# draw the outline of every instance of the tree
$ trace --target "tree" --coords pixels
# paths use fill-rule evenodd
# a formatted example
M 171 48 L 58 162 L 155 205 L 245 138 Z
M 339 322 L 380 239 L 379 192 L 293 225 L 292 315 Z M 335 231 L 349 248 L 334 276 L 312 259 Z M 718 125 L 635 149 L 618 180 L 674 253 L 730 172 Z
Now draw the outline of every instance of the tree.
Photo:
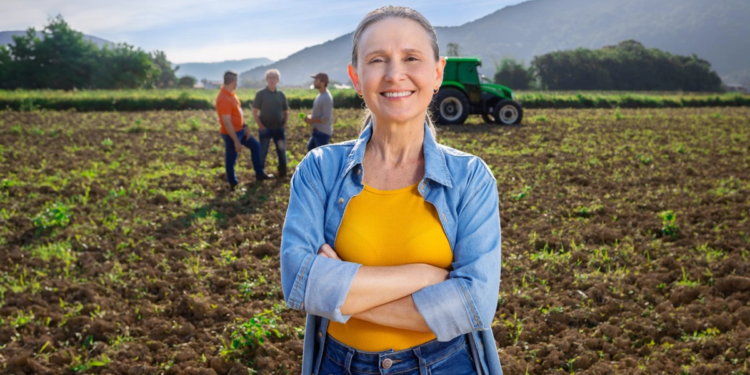
M 92 88 L 131 89 L 139 88 L 157 79 L 161 72 L 159 68 L 153 63 L 149 54 L 128 44 L 123 43 L 115 45 L 111 49 L 108 45 L 97 52 L 97 63 L 93 71 L 91 79 L 91 84 Z
M 154 87 L 161 88 L 168 88 L 175 87 L 177 83 L 176 71 L 179 69 L 179 66 L 172 68 L 172 64 L 168 61 L 165 52 L 156 50 L 151 55 L 151 61 L 160 69 L 160 73 L 153 83 Z
M 461 56 L 460 51 L 460 45 L 457 43 L 452 42 L 447 44 L 447 56 L 451 56 L 456 57 Z
M 178 83 L 178 87 L 183 88 L 193 88 L 195 85 L 197 81 L 195 77 L 189 76 L 184 76 L 179 79 Z
M 40 33 L 30 27 L 24 35 L 13 37 L 14 43 L 7 47 L 0 47 L 0 88 L 9 89 L 25 88 L 30 89 L 40 89 L 45 88 L 66 90 L 88 88 L 117 89 L 126 88 L 153 87 L 157 81 L 164 87 L 170 87 L 175 85 L 174 71 L 163 53 L 158 51 L 151 55 L 137 48 L 126 44 L 106 45 L 102 48 L 91 42 L 83 39 L 83 33 L 72 30 L 62 16 L 53 17 Z M 157 64 L 166 64 L 168 69 L 161 69 Z
M 12 67 L 12 81 L 8 84 L 13 87 L 62 89 L 67 90 L 86 87 L 94 64 L 93 54 L 98 47 L 94 44 L 83 39 L 82 33 L 72 30 L 62 17 L 58 15 L 47 24 L 38 37 L 35 28 L 29 28 L 24 36 L 13 36 L 14 44 L 9 46 L 10 54 L 13 60 Z
M 535 57 L 532 65 L 545 87 L 552 90 L 572 90 L 671 91 L 679 90 L 688 91 L 721 91 L 721 80 L 711 68 L 710 63 L 695 56 L 680 56 L 656 49 L 648 49 L 638 42 L 631 39 L 612 46 L 607 46 L 599 50 L 579 49 L 567 51 L 558 51 Z
M 494 81 L 495 83 L 504 85 L 517 90 L 523 90 L 528 89 L 533 78 L 533 75 L 530 69 L 525 68 L 523 62 L 519 62 L 512 58 L 503 58 L 500 63 L 496 63 L 496 72 L 494 76 Z

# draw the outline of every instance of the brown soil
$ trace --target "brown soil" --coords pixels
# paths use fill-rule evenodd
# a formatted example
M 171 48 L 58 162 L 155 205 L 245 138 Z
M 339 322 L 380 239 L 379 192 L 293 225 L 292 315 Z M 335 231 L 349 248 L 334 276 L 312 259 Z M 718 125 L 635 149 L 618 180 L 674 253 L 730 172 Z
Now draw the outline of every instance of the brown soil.
M 130 113 L 0 112 L 0 372 L 6 374 L 63 373 L 130 374 L 247 374 L 249 369 L 265 374 L 299 373 L 305 315 L 285 308 L 279 277 L 279 245 L 288 196 L 288 179 L 254 183 L 246 150 L 237 168 L 245 192 L 226 193 L 222 147 L 211 111 Z M 438 128 L 441 142 L 482 157 L 497 176 L 503 231 L 503 277 L 493 329 L 505 374 L 744 374 L 750 364 L 750 226 L 747 218 L 750 205 L 750 109 L 622 110 L 551 110 L 527 111 L 524 126 L 502 127 L 476 123 Z M 356 137 L 358 111 L 338 111 L 334 142 Z M 292 166 L 304 156 L 308 133 L 296 126 L 288 134 Z M 262 343 L 250 339 L 232 351 L 232 331 L 243 330 L 247 332 L 269 332 Z M 671 209 L 676 215 L 674 236 L 666 232 L 660 213 Z M 269 172 L 275 172 L 275 153 L 269 152 Z M 60 204 L 69 209 L 56 222 Z

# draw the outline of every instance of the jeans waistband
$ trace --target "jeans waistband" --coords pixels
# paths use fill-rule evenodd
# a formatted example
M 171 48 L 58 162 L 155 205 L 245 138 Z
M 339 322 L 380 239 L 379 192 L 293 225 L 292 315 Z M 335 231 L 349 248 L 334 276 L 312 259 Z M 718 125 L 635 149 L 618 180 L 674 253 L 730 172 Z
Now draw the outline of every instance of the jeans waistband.
M 325 345 L 325 354 L 333 360 L 353 372 L 379 374 L 397 374 L 401 372 L 412 371 L 439 361 L 453 354 L 465 344 L 465 339 L 463 335 L 446 342 L 441 342 L 433 340 L 421 345 L 400 351 L 388 350 L 380 352 L 369 352 L 357 350 L 337 341 L 328 334 Z

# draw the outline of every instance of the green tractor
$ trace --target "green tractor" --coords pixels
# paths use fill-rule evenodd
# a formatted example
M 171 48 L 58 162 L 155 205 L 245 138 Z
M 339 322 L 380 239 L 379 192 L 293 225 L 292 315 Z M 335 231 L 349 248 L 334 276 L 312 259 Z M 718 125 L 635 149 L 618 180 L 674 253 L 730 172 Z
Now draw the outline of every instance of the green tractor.
M 431 106 L 432 112 L 438 124 L 463 124 L 470 114 L 480 114 L 485 122 L 506 125 L 518 124 L 522 121 L 523 110 L 520 104 L 514 100 L 514 95 L 509 88 L 501 85 L 489 83 L 481 83 L 477 67 L 481 65 L 481 59 L 469 57 L 447 57 L 443 81 L 440 89 L 433 99 Z M 488 80 L 483 75 L 481 79 Z

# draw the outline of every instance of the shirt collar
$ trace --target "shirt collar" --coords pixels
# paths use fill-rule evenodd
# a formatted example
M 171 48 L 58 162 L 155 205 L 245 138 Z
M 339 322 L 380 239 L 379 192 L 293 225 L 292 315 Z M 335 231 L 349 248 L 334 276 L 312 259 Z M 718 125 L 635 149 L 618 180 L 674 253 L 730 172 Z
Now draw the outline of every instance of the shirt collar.
M 424 127 L 424 134 L 423 149 L 425 160 L 425 173 L 424 177 L 450 188 L 452 185 L 449 171 L 445 159 L 445 154 L 441 152 L 435 139 L 426 121 Z M 361 133 L 359 138 L 355 142 L 353 147 L 347 159 L 347 163 L 344 171 L 344 175 L 348 174 L 354 167 L 362 164 L 367 143 L 371 137 L 373 130 L 371 121 Z
M 224 88 L 223 84 L 221 87 L 221 92 L 222 92 L 226 95 L 231 96 L 229 97 L 234 96 L 234 92 L 230 92 Z

